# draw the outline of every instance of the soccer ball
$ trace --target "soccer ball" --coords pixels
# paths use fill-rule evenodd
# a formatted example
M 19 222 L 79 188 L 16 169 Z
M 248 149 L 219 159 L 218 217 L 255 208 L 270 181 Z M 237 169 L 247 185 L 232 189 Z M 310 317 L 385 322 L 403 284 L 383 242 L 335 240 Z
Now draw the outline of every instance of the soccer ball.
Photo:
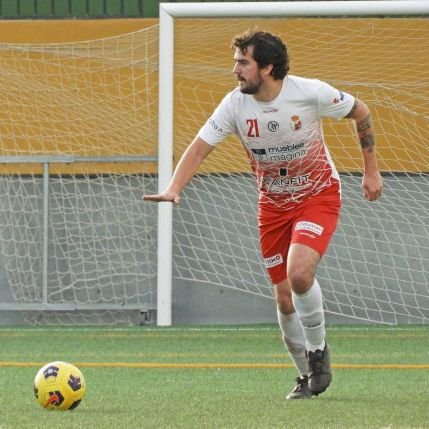
M 34 393 L 37 400 L 42 407 L 53 410 L 71 410 L 77 407 L 80 403 L 86 392 L 86 385 L 83 375 L 77 367 L 67 362 L 56 361 L 47 364 L 40 369 L 36 375 L 34 382 Z

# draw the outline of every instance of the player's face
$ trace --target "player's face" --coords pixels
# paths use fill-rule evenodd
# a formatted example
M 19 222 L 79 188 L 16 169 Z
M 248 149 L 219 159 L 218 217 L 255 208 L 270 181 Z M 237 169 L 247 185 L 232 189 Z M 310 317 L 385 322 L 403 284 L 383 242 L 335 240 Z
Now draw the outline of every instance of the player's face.
M 257 63 L 252 57 L 253 49 L 251 45 L 245 54 L 238 49 L 237 48 L 234 57 L 234 65 L 233 72 L 237 78 L 239 86 L 241 92 L 247 94 L 257 94 L 261 87 L 263 80 L 260 70 Z

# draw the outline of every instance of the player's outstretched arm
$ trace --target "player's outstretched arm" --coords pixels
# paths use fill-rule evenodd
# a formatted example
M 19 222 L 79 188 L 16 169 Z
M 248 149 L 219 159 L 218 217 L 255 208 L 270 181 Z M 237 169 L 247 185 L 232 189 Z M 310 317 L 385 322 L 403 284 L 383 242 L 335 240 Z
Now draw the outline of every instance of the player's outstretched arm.
M 382 195 L 382 178 L 378 170 L 375 143 L 375 137 L 372 122 L 371 113 L 367 105 L 358 99 L 356 99 L 353 108 L 347 116 L 355 121 L 358 136 L 362 150 L 364 169 L 362 185 L 365 198 L 370 201 L 375 201 Z
M 198 169 L 198 168 L 213 149 L 215 148 L 204 141 L 204 140 L 197 136 L 183 154 L 176 168 L 172 178 L 166 190 L 160 194 L 147 195 L 143 195 L 142 199 L 145 201 L 162 202 L 172 202 L 176 204 L 180 203 L 180 193 L 192 178 Z

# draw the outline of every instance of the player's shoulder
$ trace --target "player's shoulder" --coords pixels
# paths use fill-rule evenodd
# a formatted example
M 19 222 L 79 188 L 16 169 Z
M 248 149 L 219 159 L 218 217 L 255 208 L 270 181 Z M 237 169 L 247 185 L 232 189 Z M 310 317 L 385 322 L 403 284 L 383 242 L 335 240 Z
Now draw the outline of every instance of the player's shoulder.
M 236 103 L 235 102 L 244 100 L 246 98 L 246 94 L 244 94 L 240 91 L 239 87 L 237 87 L 235 88 L 226 94 L 225 99 L 232 103 Z
M 247 94 L 243 94 L 238 87 L 237 87 L 226 94 L 223 99 L 221 103 L 222 108 L 225 109 L 235 111 L 242 109 L 247 103 L 250 96 Z
M 337 99 L 343 100 L 345 94 L 335 88 L 323 80 L 299 77 L 290 75 L 288 84 L 292 93 L 293 90 L 298 98 L 299 96 L 304 99 L 310 99 L 313 101 L 320 103 L 331 103 L 332 101 L 336 102 Z
M 302 77 L 293 75 L 288 75 L 288 86 L 293 87 L 298 90 L 311 92 L 315 92 L 319 91 L 321 87 L 325 85 L 325 83 L 319 79 Z

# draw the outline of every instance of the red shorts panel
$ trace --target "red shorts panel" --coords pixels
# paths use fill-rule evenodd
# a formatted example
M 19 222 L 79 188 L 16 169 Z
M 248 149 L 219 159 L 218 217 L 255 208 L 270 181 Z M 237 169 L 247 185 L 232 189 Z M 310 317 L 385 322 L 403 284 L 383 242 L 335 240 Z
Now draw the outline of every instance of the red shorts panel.
M 259 207 L 259 229 L 261 250 L 268 273 L 273 284 L 277 284 L 287 278 L 287 254 L 292 243 L 299 243 L 309 246 L 323 256 L 335 231 L 341 209 L 341 201 L 339 192 L 322 192 L 289 210 L 273 210 L 263 207 Z

